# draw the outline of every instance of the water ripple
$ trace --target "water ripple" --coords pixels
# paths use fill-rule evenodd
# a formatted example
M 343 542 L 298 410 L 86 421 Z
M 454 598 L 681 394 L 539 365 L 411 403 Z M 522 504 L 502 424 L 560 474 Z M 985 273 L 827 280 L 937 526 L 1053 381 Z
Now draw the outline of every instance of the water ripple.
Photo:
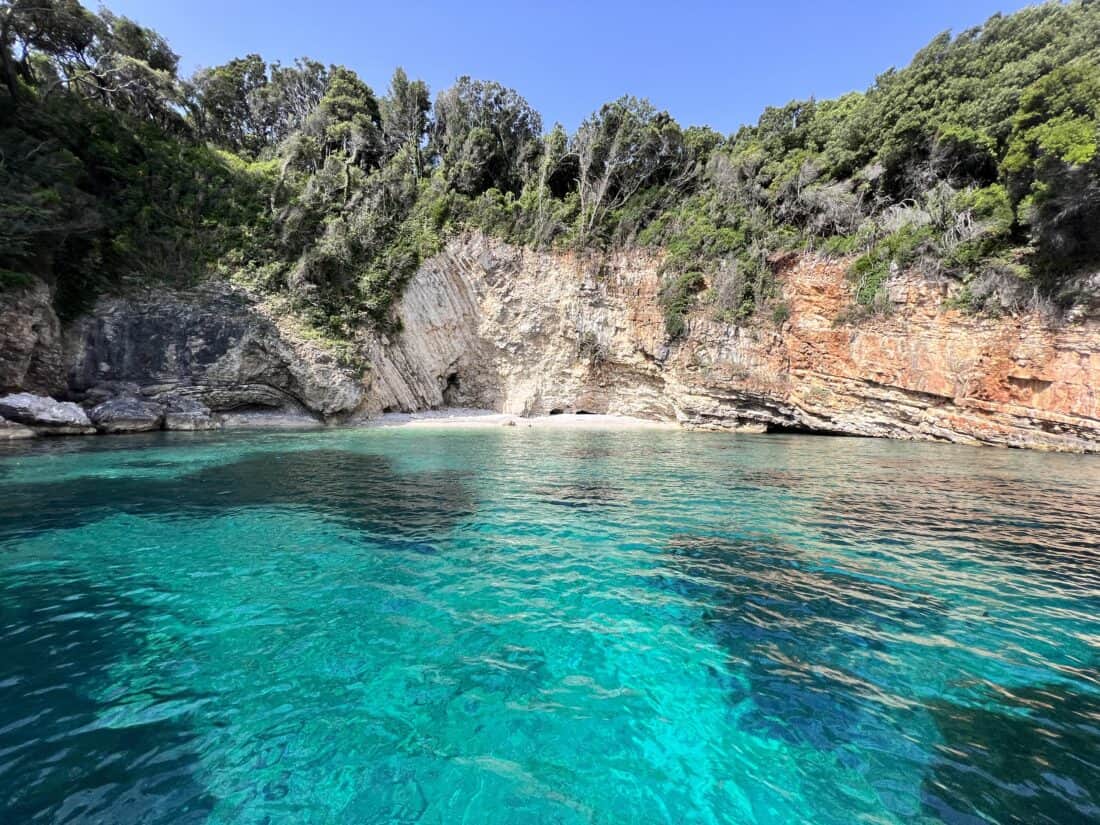
M 1088 458 L 825 438 L 523 431 L 344 431 L 297 434 L 155 436 L 4 448 L 0 462 L 0 822 L 625 822 L 786 823 L 917 822 L 1068 823 L 1100 820 L 1100 463 Z

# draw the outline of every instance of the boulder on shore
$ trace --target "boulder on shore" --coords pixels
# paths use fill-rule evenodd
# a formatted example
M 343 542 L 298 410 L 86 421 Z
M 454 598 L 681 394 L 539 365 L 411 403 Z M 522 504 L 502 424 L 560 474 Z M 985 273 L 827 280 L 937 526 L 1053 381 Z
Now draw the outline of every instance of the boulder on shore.
M 23 439 L 34 438 L 36 434 L 33 430 L 23 425 L 0 418 L 0 442 Z
M 0 416 L 31 428 L 38 434 L 49 435 L 90 434 L 96 432 L 91 421 L 79 405 L 69 402 L 59 402 L 52 398 L 25 393 L 16 393 L 0 397 Z
M 87 390 L 80 399 L 82 404 L 87 408 L 94 407 L 111 400 L 122 398 L 136 398 L 142 394 L 138 384 L 131 382 L 103 382 Z
M 89 417 L 99 431 L 105 433 L 144 432 L 161 429 L 165 416 L 164 408 L 159 405 L 132 398 L 116 398 L 97 405 L 91 411 Z
M 192 399 L 184 398 L 173 398 L 167 401 L 167 410 L 164 420 L 164 429 L 171 430 L 193 431 L 217 429 L 220 425 L 218 421 L 212 417 L 211 410 L 202 403 Z

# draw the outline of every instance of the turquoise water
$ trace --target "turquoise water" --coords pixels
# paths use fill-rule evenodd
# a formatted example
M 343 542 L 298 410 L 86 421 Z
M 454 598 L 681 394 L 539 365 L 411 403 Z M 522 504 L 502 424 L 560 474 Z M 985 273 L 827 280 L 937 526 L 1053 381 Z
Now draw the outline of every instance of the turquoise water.
M 1100 822 L 1100 459 L 848 439 L 651 432 L 501 430 L 375 430 L 264 434 L 187 434 L 63 440 L 0 450 L 0 822 L 208 823 L 680 823 Z

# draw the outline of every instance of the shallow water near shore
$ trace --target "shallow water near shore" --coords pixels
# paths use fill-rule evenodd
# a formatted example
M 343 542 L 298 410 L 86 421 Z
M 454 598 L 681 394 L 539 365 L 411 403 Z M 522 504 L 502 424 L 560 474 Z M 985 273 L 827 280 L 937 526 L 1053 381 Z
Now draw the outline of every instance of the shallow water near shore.
M 1073 823 L 1100 819 L 1100 459 L 840 438 L 636 431 L 500 429 L 373 429 L 289 433 L 196 433 L 53 441 L 0 449 L 0 822 L 200 823 L 348 822 Z

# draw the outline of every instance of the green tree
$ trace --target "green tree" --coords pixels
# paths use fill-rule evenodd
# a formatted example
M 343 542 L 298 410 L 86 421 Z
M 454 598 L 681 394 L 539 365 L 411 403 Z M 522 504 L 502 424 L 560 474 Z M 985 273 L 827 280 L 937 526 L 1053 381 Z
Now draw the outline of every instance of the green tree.
M 462 194 L 477 195 L 491 188 L 519 194 L 523 182 L 537 155 L 542 124 L 540 116 L 519 93 L 497 83 L 461 77 L 455 85 L 438 96 L 434 108 L 430 148 L 439 159 L 445 175 L 453 187 Z
M 316 112 L 322 122 L 325 153 L 341 152 L 351 164 L 369 168 L 377 166 L 382 156 L 381 119 L 380 108 L 371 88 L 359 78 L 354 71 L 338 65 L 331 70 L 326 90 L 318 105 Z
M 80 65 L 88 68 L 90 61 L 89 50 L 104 30 L 104 22 L 85 9 L 75 0 L 12 0 L 0 6 L 0 68 L 9 97 L 17 103 L 23 96 L 21 82 L 31 87 L 38 82 L 32 58 L 37 53 L 62 66 Z
M 220 146 L 234 150 L 255 153 L 267 142 L 267 130 L 264 116 L 259 105 L 261 92 L 268 84 L 266 63 L 258 54 L 253 54 L 232 60 L 225 64 L 198 72 L 192 81 L 192 113 L 200 135 Z
M 571 143 L 571 150 L 577 156 L 580 206 L 579 237 L 582 244 L 591 239 L 596 229 L 610 212 L 623 206 L 645 186 L 664 185 L 675 191 L 687 181 L 692 171 L 690 155 L 679 126 L 666 112 L 659 112 L 647 101 L 628 96 L 605 105 L 581 124 Z
M 406 149 L 411 160 L 414 174 L 418 178 L 422 173 L 422 143 L 427 133 L 428 116 L 431 106 L 429 89 L 422 80 L 411 81 L 403 69 L 398 67 L 393 74 L 388 92 L 380 104 L 382 129 L 386 156 L 391 157 L 402 149 Z
M 259 119 L 263 123 L 268 143 L 274 145 L 284 140 L 300 127 L 321 101 L 328 85 L 329 73 L 322 63 L 304 57 L 297 59 L 293 65 L 285 67 L 276 62 L 270 65 L 268 82 L 254 93 L 250 105 L 259 112 Z
M 1059 68 L 1028 87 L 1021 98 L 1003 165 L 1010 183 L 1010 190 L 1017 202 L 1020 221 L 1029 227 L 1044 267 L 1055 270 L 1100 255 L 1100 238 L 1096 230 L 1100 224 L 1100 67 L 1092 63 L 1079 61 Z

